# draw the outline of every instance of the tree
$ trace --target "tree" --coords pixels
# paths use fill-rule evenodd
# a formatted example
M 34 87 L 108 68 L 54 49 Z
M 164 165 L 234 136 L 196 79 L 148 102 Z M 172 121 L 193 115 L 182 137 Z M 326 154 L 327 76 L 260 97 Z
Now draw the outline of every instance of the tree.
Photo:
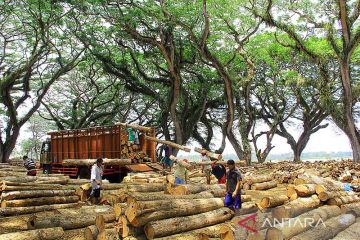
M 54 125 L 50 122 L 46 121 L 36 113 L 28 120 L 28 128 L 24 131 L 31 134 L 30 138 L 25 139 L 20 143 L 23 155 L 31 155 L 29 156 L 38 160 L 40 159 L 40 153 L 42 145 L 42 143 L 47 134 L 50 130 L 54 130 Z
M 330 81 L 335 71 L 335 77 L 341 85 L 340 104 L 326 87 L 322 91 L 322 97 L 323 105 L 327 105 L 334 121 L 344 132 L 349 138 L 353 152 L 353 158 L 354 162 L 360 162 L 360 142 L 359 131 L 355 125 L 354 114 L 355 105 L 359 97 L 358 82 L 354 74 L 354 70 L 358 65 L 355 59 L 356 54 L 360 40 L 360 30 L 358 20 L 360 12 L 360 1 L 331 0 L 312 2 L 314 1 L 276 1 L 268 0 L 264 1 L 252 1 L 252 6 L 250 7 L 255 15 L 260 18 L 268 24 L 285 33 L 292 40 L 287 43 L 287 46 L 306 56 L 312 63 L 318 66 L 321 78 L 320 81 L 325 84 Z M 336 68 L 332 69 L 331 62 L 334 57 L 337 61 Z M 316 45 L 313 45 L 313 39 L 319 39 Z M 276 17 L 273 15 L 276 11 Z M 337 70 L 340 74 L 336 74 Z
M 214 86 L 219 84 L 218 77 L 203 63 L 196 50 L 188 41 L 183 31 L 175 26 L 162 6 L 164 2 L 159 3 L 152 1 L 135 2 L 125 3 L 121 0 L 92 5 L 84 10 L 87 16 L 97 14 L 98 18 L 83 20 L 89 23 L 82 28 L 82 33 L 78 33 L 78 39 L 91 46 L 91 52 L 98 60 L 102 62 L 105 70 L 125 83 L 125 88 L 135 93 L 144 95 L 155 100 L 158 105 L 158 112 L 154 114 L 158 117 L 157 122 L 161 129 L 161 134 L 168 140 L 173 140 L 179 144 L 185 144 L 191 137 L 194 129 L 205 111 L 207 101 L 217 95 L 213 92 L 218 92 Z M 106 30 L 97 27 L 106 21 L 110 26 Z M 87 3 L 83 3 L 76 6 L 83 11 Z M 103 39 L 107 40 L 103 45 Z
M 21 128 L 36 111 L 39 107 L 41 102 L 51 85 L 63 75 L 72 69 L 78 62 L 83 50 L 78 48 L 78 43 L 73 42 L 66 23 L 67 16 L 73 10 L 60 3 L 54 3 L 54 1 L 42 1 L 34 0 L 30 1 L 12 0 L 2 2 L 0 8 L 0 42 L 2 55 L 0 57 L 0 101 L 1 109 L 5 109 L 1 112 L 1 118 L 4 123 L 4 127 L 5 131 L 0 135 L 0 162 L 4 162 L 8 160 L 11 153 L 15 146 Z
M 103 71 L 100 63 L 88 56 L 86 61 L 85 58 L 73 71 L 66 75 L 58 82 L 53 85 L 42 102 L 43 105 L 46 110 L 42 115 L 46 119 L 54 121 L 60 130 L 71 129 L 77 129 L 84 128 L 96 125 L 105 125 L 114 124 L 116 120 L 125 121 L 131 112 L 133 106 L 137 103 L 142 105 L 138 102 L 142 99 L 135 99 L 134 96 L 124 89 L 123 84 L 114 77 Z

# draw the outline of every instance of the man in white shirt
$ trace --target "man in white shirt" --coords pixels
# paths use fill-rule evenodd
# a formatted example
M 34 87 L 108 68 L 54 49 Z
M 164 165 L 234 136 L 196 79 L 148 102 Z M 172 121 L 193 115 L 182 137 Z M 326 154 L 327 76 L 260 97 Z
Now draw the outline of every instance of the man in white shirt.
M 212 169 L 211 164 L 211 159 L 207 156 L 207 152 L 206 151 L 202 151 L 201 156 L 202 154 L 202 161 L 203 163 L 202 168 L 202 172 L 204 172 L 206 176 L 207 185 L 208 184 L 212 183 L 211 182 L 211 173 Z
M 103 160 L 102 158 L 98 158 L 96 161 L 96 163 L 92 166 L 91 173 L 91 179 L 90 177 L 92 189 L 90 194 L 93 203 L 99 203 L 100 197 L 100 191 L 102 183 L 103 167 L 102 169 Z

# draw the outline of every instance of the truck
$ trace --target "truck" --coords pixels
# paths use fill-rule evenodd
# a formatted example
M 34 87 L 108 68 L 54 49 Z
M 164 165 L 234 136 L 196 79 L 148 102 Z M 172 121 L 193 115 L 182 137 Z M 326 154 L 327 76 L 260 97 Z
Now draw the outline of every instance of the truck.
M 131 166 L 141 163 L 143 159 L 153 162 L 156 162 L 156 143 L 145 138 L 145 136 L 155 137 L 155 129 L 150 127 L 146 127 L 133 124 L 119 123 L 112 126 L 101 126 L 82 129 L 77 129 L 48 132 L 49 137 L 42 145 L 40 159 L 40 166 L 49 173 L 60 173 L 75 178 L 90 178 L 91 166 L 84 165 L 80 166 L 75 163 L 79 163 L 79 159 L 94 159 L 94 163 L 97 158 L 114 159 L 120 159 L 124 158 L 131 159 L 132 164 L 123 166 L 115 165 L 104 165 L 103 178 L 107 179 L 111 182 L 120 182 L 124 176 L 136 166 Z M 133 135 L 134 131 L 138 137 L 136 138 L 137 142 L 129 141 L 129 133 Z M 64 160 L 69 164 L 63 165 Z M 73 160 L 75 165 L 70 164 Z

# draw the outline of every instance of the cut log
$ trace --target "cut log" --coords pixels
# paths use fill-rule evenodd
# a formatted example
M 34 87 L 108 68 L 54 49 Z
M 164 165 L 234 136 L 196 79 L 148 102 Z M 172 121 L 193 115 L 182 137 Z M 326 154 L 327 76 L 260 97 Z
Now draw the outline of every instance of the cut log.
M 119 239 L 119 235 L 117 231 L 114 229 L 104 229 L 106 230 L 101 231 L 97 237 L 96 240 L 117 240 Z
M 250 184 L 251 185 L 257 183 L 268 182 L 273 180 L 273 177 L 270 175 L 262 175 L 260 176 L 256 176 L 246 177 L 244 181 Z
M 144 234 L 143 228 L 136 228 L 132 226 L 131 226 L 129 222 L 125 216 L 121 216 L 119 220 L 119 223 L 120 221 L 122 227 L 121 229 L 121 233 L 120 235 L 124 238 L 128 237 L 129 236 L 136 236 Z
M 330 218 L 340 215 L 341 211 L 339 207 L 335 206 L 324 206 L 318 208 L 302 214 L 295 218 L 291 218 L 287 221 L 284 221 L 278 224 L 276 224 L 272 227 L 268 229 L 266 235 L 268 239 L 289 239 L 299 234 L 308 230 L 313 227 L 309 222 L 309 219 L 311 219 L 311 222 L 316 224 L 320 221 L 325 221 Z M 321 238 L 309 238 L 312 239 L 323 239 Z
M 354 215 L 350 214 L 342 214 L 344 215 L 337 216 L 329 219 L 323 223 L 317 224 L 316 226 L 311 229 L 292 238 L 294 240 L 298 240 L 319 239 L 330 239 L 334 237 L 340 232 L 344 230 L 356 221 Z
M 350 213 L 356 215 L 356 217 L 360 217 L 360 202 L 357 202 L 353 203 L 341 205 L 341 210 L 345 213 Z
M 352 196 L 343 196 L 332 198 L 331 198 L 326 202 L 330 205 L 336 205 L 340 206 L 341 205 L 355 202 L 359 202 L 360 201 L 360 197 L 359 197 L 355 195 L 350 195 Z
M 340 191 L 344 191 L 342 190 L 344 189 L 338 186 L 326 186 L 319 184 L 317 184 L 315 188 L 317 194 L 320 194 L 322 192 Z
M 171 195 L 160 193 L 139 193 L 133 192 L 135 193 L 129 193 L 126 198 L 127 203 L 130 204 L 131 202 L 138 201 L 153 201 L 157 200 L 176 199 L 195 199 L 210 198 L 214 198 L 213 194 L 207 191 L 206 191 L 195 194 L 183 195 Z
M 268 182 L 256 183 L 252 185 L 251 186 L 251 190 L 265 190 L 277 187 L 277 182 L 275 180 Z
M 357 240 L 355 239 L 360 239 L 360 230 L 359 232 L 360 226 L 360 219 L 357 219 L 356 222 L 341 232 L 336 235 L 332 240 L 344 240 L 344 239 L 348 240 L 352 239 Z
M 96 160 L 97 159 L 64 159 L 62 163 L 65 166 L 89 166 L 89 167 L 95 164 Z M 104 158 L 103 160 L 103 164 L 106 165 L 116 165 L 121 166 L 128 165 L 132 164 L 132 163 L 131 159 L 108 159 Z
M 170 146 L 174 148 L 176 148 L 187 152 L 191 152 L 191 148 L 177 144 L 170 141 L 161 140 L 154 137 L 145 136 L 145 139 L 148 140 L 156 142 Z
M 0 218 L 0 234 L 8 233 L 13 232 L 23 231 L 28 230 L 27 223 L 29 219 L 29 216 L 13 216 L 15 217 L 10 217 Z
M 114 209 L 114 211 L 116 218 L 119 218 L 120 216 L 125 214 L 125 212 L 127 205 L 126 203 L 117 203 L 113 205 Z
M 50 185 L 44 184 L 42 185 L 32 185 L 31 187 L 27 186 L 13 186 L 3 185 L 1 189 L 3 190 L 1 191 L 28 191 L 30 187 L 33 190 L 57 190 L 70 189 L 66 186 L 60 185 L 55 185 L 48 184 Z
M 237 239 L 247 239 L 248 235 L 252 235 L 253 231 L 243 227 L 239 225 L 239 222 L 243 221 L 245 219 L 250 218 L 255 216 L 256 221 L 253 221 L 250 219 L 244 223 L 247 226 L 258 231 L 270 227 L 273 222 L 273 220 L 271 212 L 265 212 L 257 211 L 257 212 L 249 214 L 237 216 L 231 219 L 231 224 L 232 228 L 234 228 L 236 235 Z
M 96 239 L 100 232 L 96 226 L 97 225 L 90 225 L 84 229 L 84 239 L 87 240 L 96 240 Z M 114 227 L 114 224 L 112 223 L 106 223 L 105 225 L 105 229 L 110 229 Z
M 56 197 L 58 196 L 54 197 L 50 197 L 34 198 L 23 199 L 13 200 L 3 201 L 1 202 L 1 206 L 2 208 L 9 207 L 18 207 L 35 206 L 57 204 L 74 203 L 79 201 L 79 197 L 77 196 L 64 196 Z
M 331 198 L 333 198 L 343 196 L 347 196 L 348 194 L 347 192 L 341 191 L 327 192 L 329 191 L 323 191 L 318 194 L 319 199 L 322 201 L 326 201 L 330 199 Z
M 195 149 L 194 150 L 199 153 L 201 153 L 205 152 L 208 157 L 218 160 L 222 159 L 222 155 L 220 154 L 215 153 L 208 151 L 205 149 L 195 147 Z
M 190 216 L 185 217 L 181 217 L 166 219 L 153 222 L 147 224 L 144 229 L 146 235 L 148 239 L 153 239 L 156 237 L 163 237 L 175 234 L 200 228 L 213 225 L 224 222 L 232 218 L 234 214 L 230 209 L 226 208 L 222 208 L 208 212 Z
M 221 184 L 215 185 L 193 185 L 187 184 L 189 185 L 180 185 L 173 187 L 168 188 L 169 193 L 172 195 L 181 195 L 194 194 L 199 193 L 204 191 L 213 190 L 225 189 L 225 185 L 219 185 Z
M 223 208 L 224 204 L 223 200 L 219 198 L 215 198 L 211 199 L 195 199 L 191 201 L 181 200 L 176 200 L 169 202 L 166 206 L 162 206 L 160 202 L 157 208 L 153 208 L 151 212 L 146 212 L 149 209 L 137 210 L 138 214 L 134 213 L 136 209 L 128 212 L 127 217 L 131 224 L 136 227 L 143 226 L 150 222 L 169 218 L 176 217 L 192 215 L 211 211 L 216 209 Z M 144 214 L 140 213 L 145 212 Z
M 0 235 L 0 240 L 26 240 L 55 240 L 60 239 L 62 238 L 64 234 L 64 230 L 60 227 L 54 227 L 56 228 L 39 229 L 27 231 L 18 232 L 3 234 Z
M 26 198 L 43 197 L 62 196 L 68 196 L 73 195 L 75 194 L 75 190 L 34 190 L 30 191 L 16 191 L 6 192 L 2 193 L 1 198 L 3 200 L 21 199 Z
M 92 213 L 88 212 L 90 213 L 82 213 L 77 215 L 73 215 L 67 216 L 63 214 L 58 214 L 50 217 L 44 218 L 40 218 L 35 216 L 30 219 L 27 225 L 29 229 L 48 228 L 46 227 L 52 226 L 61 227 L 65 230 L 77 229 L 78 228 L 84 228 L 91 225 L 94 225 L 97 214 Z M 104 217 L 106 222 L 113 221 L 116 219 L 115 214 L 103 214 Z
M 132 124 L 124 123 L 118 122 L 120 123 L 116 123 L 116 125 L 119 125 L 125 128 L 130 128 L 138 130 L 145 132 L 152 132 L 153 130 L 153 128 L 149 127 L 142 126 L 137 124 Z
M 279 195 L 277 196 L 273 196 L 265 197 L 261 200 L 260 204 L 261 208 L 268 208 L 275 207 L 281 205 L 283 205 L 288 199 L 289 198 L 285 195 Z
M 45 211 L 49 211 L 57 209 L 74 208 L 81 206 L 81 204 L 79 203 L 70 203 L 66 204 L 62 204 L 48 205 L 41 206 L 21 207 L 12 207 L 0 208 L 0 216 L 10 216 L 27 214 L 41 212 Z
M 298 196 L 303 197 L 305 197 L 313 195 L 315 193 L 315 189 L 316 185 L 314 184 L 299 184 L 301 185 L 296 185 L 294 188 Z
M 288 197 L 290 201 L 294 200 L 298 198 L 298 196 L 295 190 L 295 186 L 293 185 L 288 185 L 287 188 L 287 197 Z
M 296 185 L 305 184 L 306 183 L 305 179 L 299 178 L 295 178 L 294 181 L 295 186 Z
M 66 230 L 65 229 L 64 234 L 61 239 L 72 240 L 86 240 L 84 236 L 84 233 L 86 228 L 79 228 L 81 229 Z
M 234 233 L 230 227 L 226 224 L 219 224 L 215 225 L 190 231 L 187 232 L 160 238 L 156 238 L 156 240 L 196 240 L 211 239 L 215 239 L 234 240 L 235 239 L 234 234 Z
M 273 217 L 278 220 L 281 220 L 285 218 L 291 218 L 295 217 L 312 209 L 319 206 L 320 205 L 320 201 L 316 195 L 313 195 L 313 196 L 305 198 L 299 198 L 293 201 L 292 201 L 285 205 L 277 207 L 272 210 L 273 214 Z
M 250 202 L 252 199 L 251 195 L 241 195 L 241 201 L 242 203 L 246 202 Z

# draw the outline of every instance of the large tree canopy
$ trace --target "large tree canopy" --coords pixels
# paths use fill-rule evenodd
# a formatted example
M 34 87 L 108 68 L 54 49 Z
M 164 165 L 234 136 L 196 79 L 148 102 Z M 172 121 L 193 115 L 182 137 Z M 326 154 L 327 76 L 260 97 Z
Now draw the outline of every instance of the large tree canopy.
M 204 148 L 223 153 L 227 138 L 240 159 L 244 159 L 250 164 L 253 151 L 259 162 L 264 162 L 274 146 L 272 142 L 276 135 L 285 138 L 294 153 L 294 161 L 299 161 L 311 135 L 328 126 L 325 120 L 332 120 L 349 138 L 356 163 L 360 161 L 360 137 L 358 128 L 360 87 L 358 79 L 360 28 L 359 19 L 360 1 L 330 0 L 323 1 L 223 0 L 199 1 L 141 0 L 78 0 L 62 1 L 11 0 L 0 3 L 0 47 L 0 119 L 3 123 L 0 138 L 0 161 L 6 161 L 13 150 L 21 128 L 36 111 L 46 121 L 54 122 L 58 129 L 73 129 L 101 125 L 109 125 L 119 121 L 133 122 L 156 127 L 158 137 L 184 145 L 196 141 Z M 300 136 L 294 136 L 292 130 L 294 124 Z

